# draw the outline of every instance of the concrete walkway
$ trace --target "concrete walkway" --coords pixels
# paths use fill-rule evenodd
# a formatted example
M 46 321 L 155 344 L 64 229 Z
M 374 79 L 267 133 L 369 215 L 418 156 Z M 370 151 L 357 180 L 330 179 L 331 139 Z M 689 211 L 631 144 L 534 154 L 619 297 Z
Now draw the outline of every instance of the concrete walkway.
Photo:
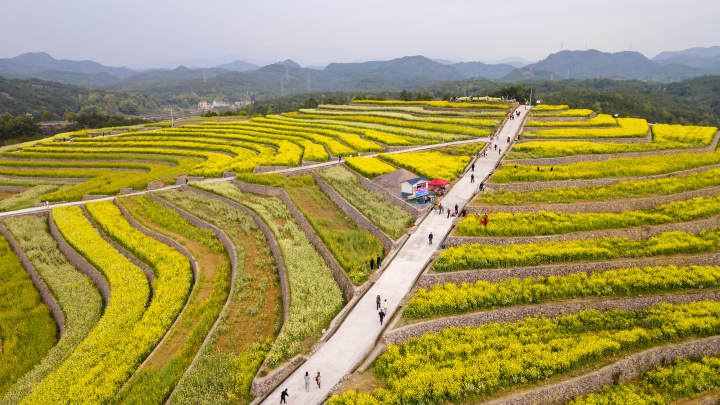
M 72 202 L 51 204 L 47 207 L 43 206 L 39 207 L 33 207 L 11 211 L 4 212 L 0 212 L 0 218 L 12 216 L 36 213 L 49 210 L 55 207 L 84 205 L 88 202 L 109 201 L 114 200 L 117 196 L 111 196 L 85 201 L 76 201 Z M 474 139 L 427 145 L 420 146 L 392 152 L 387 152 L 387 154 L 391 154 L 433 149 L 449 146 L 458 145 L 481 142 L 489 142 L 489 138 L 474 138 Z M 309 165 L 275 170 L 262 173 L 262 174 L 281 173 L 289 173 L 335 165 L 343 162 L 335 161 L 330 161 Z M 152 192 L 179 189 L 181 185 L 173 185 L 153 190 L 144 190 L 122 195 L 122 196 L 127 197 L 137 196 Z M 230 181 L 235 177 L 225 177 L 221 178 L 214 178 L 201 180 L 207 182 Z M 379 153 L 373 153 L 365 156 L 375 157 Z
M 389 301 L 388 320 L 392 317 L 402 299 L 410 290 L 439 245 L 452 228 L 452 217 L 431 213 L 421 223 L 378 280 L 361 299 L 332 337 L 266 398 L 263 404 L 279 404 L 281 390 L 288 388 L 289 395 L 288 404 L 303 405 L 318 404 L 324 401 L 333 387 L 346 375 L 362 362 L 373 348 L 381 332 L 375 301 L 377 294 Z M 454 207 L 456 203 L 461 208 L 466 205 L 476 192 L 479 184 L 491 173 L 502 156 L 490 148 L 486 157 L 479 158 L 475 165 L 475 183 L 470 183 L 470 173 L 463 176 L 442 200 L 443 207 Z M 521 116 L 506 123 L 494 143 L 498 144 L 504 154 L 510 145 L 506 141 L 507 137 L 514 138 L 518 131 L 523 120 L 529 109 L 524 106 L 520 106 Z M 307 370 L 311 377 L 311 386 L 309 392 L 304 391 L 304 375 Z M 322 385 L 319 390 L 313 379 L 319 370 L 322 377 Z M 434 245 L 428 246 L 428 236 L 431 232 L 434 237 Z

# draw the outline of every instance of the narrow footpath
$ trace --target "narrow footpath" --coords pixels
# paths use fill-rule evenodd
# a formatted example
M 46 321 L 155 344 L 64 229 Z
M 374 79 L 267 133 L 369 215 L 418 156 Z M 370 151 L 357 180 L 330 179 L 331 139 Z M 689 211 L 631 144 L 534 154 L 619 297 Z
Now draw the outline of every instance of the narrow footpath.
M 279 404 L 281 391 L 287 388 L 289 395 L 287 404 L 302 405 L 320 404 L 325 400 L 334 386 L 364 360 L 373 348 L 382 331 L 374 298 L 379 294 L 390 303 L 386 319 L 390 320 L 398 308 L 398 304 L 413 286 L 415 281 L 452 227 L 453 217 L 431 213 L 424 219 L 377 281 L 360 300 L 331 338 L 318 349 L 315 353 L 268 396 L 262 404 Z M 479 183 L 485 180 L 496 166 L 511 144 L 507 144 L 507 137 L 514 139 L 529 109 L 525 106 L 520 106 L 521 115 L 507 122 L 494 142 L 502 149 L 502 155 L 490 147 L 486 157 L 480 157 L 475 164 L 475 183 L 471 183 L 470 172 L 463 176 L 452 188 L 442 200 L 443 207 L 454 208 L 456 203 L 460 209 L 466 205 L 478 190 Z M 307 370 L 311 377 L 310 391 L 306 392 L 304 386 L 304 375 Z M 314 377 L 318 372 L 322 373 L 322 383 L 319 389 L 315 383 Z M 428 242 L 428 236 L 431 232 L 434 237 L 432 246 Z

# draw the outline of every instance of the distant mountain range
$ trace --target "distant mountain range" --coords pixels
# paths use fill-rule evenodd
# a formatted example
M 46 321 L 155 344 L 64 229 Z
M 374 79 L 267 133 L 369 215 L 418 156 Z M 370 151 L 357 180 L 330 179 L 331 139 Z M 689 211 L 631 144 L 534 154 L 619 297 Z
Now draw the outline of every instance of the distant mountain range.
M 608 53 L 595 50 L 575 51 L 563 51 L 555 53 L 536 63 L 525 66 L 516 70 L 503 78 L 508 81 L 519 81 L 531 79 L 539 79 L 550 80 L 600 78 L 649 80 L 668 82 L 682 80 L 698 76 L 720 73 L 720 46 L 710 48 L 694 48 L 683 51 L 669 52 L 663 52 L 651 60 L 640 53 L 627 51 L 614 53 Z
M 11 78 L 35 78 L 62 83 L 120 91 L 128 90 L 148 95 L 161 93 L 171 99 L 174 94 L 190 93 L 205 97 L 237 97 L 251 95 L 260 98 L 314 91 L 377 91 L 419 88 L 434 82 L 463 80 L 473 78 L 510 82 L 534 80 L 586 79 L 591 78 L 632 79 L 670 82 L 710 74 L 720 74 L 720 47 L 694 48 L 681 51 L 663 52 L 651 60 L 637 52 L 608 53 L 595 50 L 557 52 L 540 61 L 524 66 L 527 61 L 518 58 L 506 59 L 507 63 L 455 62 L 439 59 L 433 60 L 423 56 L 408 56 L 391 60 L 350 63 L 332 63 L 324 67 L 302 67 L 290 59 L 261 67 L 239 60 L 209 68 L 190 68 L 182 66 L 172 69 L 135 70 L 124 67 L 109 67 L 93 61 L 58 60 L 45 53 L 27 53 L 12 58 L 0 59 L 0 76 Z
M 172 69 L 135 70 L 124 67 L 109 67 L 93 61 L 80 61 L 58 60 L 46 53 L 26 53 L 12 58 L 0 59 L 0 75 L 10 78 L 35 78 L 69 84 L 93 87 L 124 86 L 131 86 L 139 84 L 149 84 L 212 77 L 222 73 L 248 71 L 258 69 L 257 65 L 239 60 L 214 67 L 205 69 L 193 69 L 182 66 Z
M 671 63 L 681 64 L 702 69 L 713 69 L 717 71 L 720 66 L 720 46 L 716 46 L 705 48 L 699 47 L 678 51 L 669 51 L 661 52 L 651 60 L 661 64 L 673 64 Z
M 189 68 L 182 66 L 172 69 L 156 69 L 139 71 L 123 67 L 111 67 L 90 61 L 79 61 L 57 60 L 45 53 L 26 53 L 13 58 L 0 59 L 0 75 L 11 78 L 34 78 L 84 86 L 120 88 L 200 79 L 204 80 L 228 73 L 249 73 L 261 69 L 257 65 L 239 60 L 209 68 Z M 460 80 L 472 77 L 482 77 L 490 79 L 499 79 L 512 71 L 514 66 L 507 64 L 486 64 L 478 62 L 446 63 L 437 62 L 421 56 L 397 58 L 389 61 L 374 61 L 358 63 L 332 63 L 324 67 L 312 66 L 306 68 L 315 71 L 310 75 L 322 74 L 311 79 L 322 81 L 327 80 L 338 85 L 324 86 L 316 81 L 316 85 L 324 89 L 337 89 L 346 86 L 366 88 L 368 83 L 379 82 L 399 82 L 404 83 L 420 78 L 427 81 L 452 80 Z M 272 73 L 275 65 L 282 65 L 294 70 L 302 68 L 295 62 L 289 60 L 266 66 L 265 73 Z

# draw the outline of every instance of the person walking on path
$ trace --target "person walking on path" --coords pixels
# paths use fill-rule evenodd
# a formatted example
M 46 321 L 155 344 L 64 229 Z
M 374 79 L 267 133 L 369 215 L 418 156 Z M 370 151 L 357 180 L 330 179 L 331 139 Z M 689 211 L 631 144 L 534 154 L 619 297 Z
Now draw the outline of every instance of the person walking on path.
M 432 244 L 433 236 L 432 232 L 431 232 L 428 237 L 429 243 L 431 246 Z
M 449 207 L 447 210 L 447 218 L 451 217 L 450 216 L 451 210 Z
M 471 174 L 471 183 L 474 183 L 475 179 L 474 176 L 475 178 L 474 174 Z
M 383 311 L 386 315 L 387 314 L 389 305 L 389 303 L 387 299 L 384 299 L 383 304 Z
M 378 294 L 376 298 L 376 310 L 380 310 L 381 306 L 381 296 Z
M 385 316 L 385 313 L 382 309 L 378 312 L 380 320 L 380 324 L 381 326 L 383 325 L 383 321 Z
M 286 399 L 289 395 L 288 390 L 286 387 L 281 393 L 281 397 L 280 402 L 282 404 L 286 403 Z
M 307 393 L 308 391 L 309 393 L 310 382 L 310 378 L 309 373 L 307 370 L 304 376 L 305 389 Z
M 376 259 L 376 265 L 377 269 L 380 269 L 381 265 L 381 260 L 380 256 L 377 256 Z
M 475 163 L 473 162 L 471 166 L 471 171 L 473 171 L 474 173 L 475 167 Z
M 317 384 L 319 390 L 321 387 L 321 376 L 319 371 L 318 371 L 315 377 L 315 380 Z
M 455 214 L 457 217 L 458 211 L 459 209 L 458 204 L 455 204 Z
M 443 212 L 443 208 L 444 209 L 442 205 L 443 204 L 439 204 L 439 208 L 438 213 L 440 216 Z
M 370 264 L 370 270 L 373 270 L 374 268 L 374 260 L 372 257 L 369 262 Z

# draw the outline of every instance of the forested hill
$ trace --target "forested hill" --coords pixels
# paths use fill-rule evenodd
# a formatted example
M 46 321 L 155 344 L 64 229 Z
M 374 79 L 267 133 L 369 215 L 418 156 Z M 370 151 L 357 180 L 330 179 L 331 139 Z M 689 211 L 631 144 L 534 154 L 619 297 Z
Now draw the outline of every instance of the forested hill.
M 703 76 L 675 83 L 657 83 L 633 80 L 590 79 L 586 80 L 526 81 L 522 83 L 525 92 L 531 85 L 539 98 L 548 103 L 566 103 L 576 107 L 590 108 L 603 113 L 619 113 L 624 115 L 644 117 L 653 122 L 680 123 L 714 125 L 720 124 L 720 76 Z M 63 118 L 67 112 L 136 115 L 157 110 L 162 106 L 177 102 L 186 103 L 185 96 L 199 100 L 201 96 L 191 91 L 185 95 L 176 93 L 171 88 L 140 94 L 136 92 L 91 89 L 35 79 L 9 79 L 0 77 L 0 113 L 8 112 L 14 115 L 29 113 L 39 117 L 43 111 L 50 111 L 55 118 Z M 439 82 L 428 85 L 410 85 L 405 89 L 436 98 L 461 95 L 485 95 L 510 87 L 514 84 L 483 79 L 466 80 Z M 332 102 L 331 98 L 350 100 L 354 94 L 377 95 L 387 98 L 397 98 L 400 94 L 395 88 L 383 91 L 362 91 L 342 92 L 342 98 L 338 98 L 331 92 L 299 93 L 282 98 L 265 99 L 260 105 L 271 106 L 273 111 L 286 111 L 298 108 L 311 97 L 319 101 Z M 524 93 L 519 95 L 507 94 L 521 98 L 527 97 Z M 260 113 L 265 110 L 255 109 Z
M 56 119 L 63 118 L 67 112 L 80 113 L 91 113 L 96 112 L 114 115 L 119 114 L 136 115 L 145 111 L 157 109 L 158 105 L 151 97 L 123 92 L 114 92 L 88 88 L 37 79 L 10 79 L 0 76 L 0 113 L 8 113 L 15 115 L 28 113 L 38 116 L 45 111 L 51 112 Z
M 712 125 L 717 126 L 720 121 L 720 76 L 703 76 L 679 82 L 664 84 L 653 84 L 645 82 L 631 82 L 607 80 L 573 81 L 538 84 L 537 90 L 544 94 L 544 102 L 552 103 L 562 101 L 574 105 L 581 106 L 607 113 L 619 113 L 625 116 L 643 117 L 653 122 Z
M 511 83 L 493 82 L 475 79 L 463 81 L 441 82 L 424 87 L 419 91 L 435 94 L 484 95 L 488 94 L 517 96 L 521 99 L 527 98 L 528 89 L 532 87 L 535 95 L 545 103 L 569 104 L 574 107 L 592 109 L 601 113 L 618 114 L 625 116 L 643 117 L 653 122 L 694 124 L 717 126 L 720 122 L 720 76 L 704 76 L 673 83 L 663 83 L 634 80 L 593 79 L 581 80 L 522 80 L 522 90 L 518 96 L 517 85 Z M 499 88 L 509 89 L 509 92 L 497 92 Z

